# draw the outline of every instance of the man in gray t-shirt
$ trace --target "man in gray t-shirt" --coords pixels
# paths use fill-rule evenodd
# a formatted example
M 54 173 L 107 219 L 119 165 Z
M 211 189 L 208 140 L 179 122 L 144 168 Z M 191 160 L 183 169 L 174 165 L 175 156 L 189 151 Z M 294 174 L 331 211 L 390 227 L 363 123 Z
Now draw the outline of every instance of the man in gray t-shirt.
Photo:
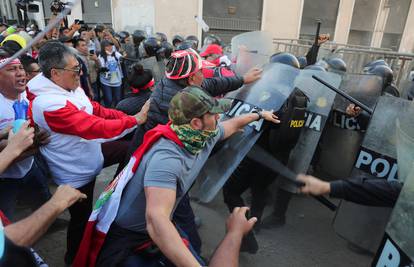
M 279 123 L 276 116 L 270 111 L 264 111 L 242 115 L 218 124 L 219 113 L 225 112 L 230 106 L 229 100 L 223 99 L 217 100 L 210 96 L 200 88 L 191 86 L 177 93 L 170 102 L 169 115 L 171 122 L 169 126 L 179 140 L 182 145 L 175 141 L 164 138 L 157 140 L 143 157 L 140 162 L 134 176 L 123 191 L 120 206 L 116 218 L 109 231 L 106 240 L 97 260 L 97 266 L 107 266 L 117 264 L 113 259 L 130 262 L 137 258 L 133 251 L 145 241 L 146 236 L 155 243 L 165 257 L 176 266 L 198 266 L 202 264 L 196 257 L 185 245 L 180 236 L 179 232 L 171 220 L 171 216 L 181 196 L 189 190 L 217 141 L 227 138 L 255 120 L 263 119 L 275 123 Z M 136 244 L 132 239 L 136 236 Z M 134 262 L 136 266 L 139 262 Z

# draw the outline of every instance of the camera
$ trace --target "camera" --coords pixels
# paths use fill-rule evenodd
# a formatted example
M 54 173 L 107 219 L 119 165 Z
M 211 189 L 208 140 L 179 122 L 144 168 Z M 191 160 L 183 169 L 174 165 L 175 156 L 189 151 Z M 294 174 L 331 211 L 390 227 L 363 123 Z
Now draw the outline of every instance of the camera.
M 51 12 L 55 15 L 56 15 L 64 10 L 67 4 L 68 3 L 64 3 L 59 0 L 52 0 L 50 8 Z

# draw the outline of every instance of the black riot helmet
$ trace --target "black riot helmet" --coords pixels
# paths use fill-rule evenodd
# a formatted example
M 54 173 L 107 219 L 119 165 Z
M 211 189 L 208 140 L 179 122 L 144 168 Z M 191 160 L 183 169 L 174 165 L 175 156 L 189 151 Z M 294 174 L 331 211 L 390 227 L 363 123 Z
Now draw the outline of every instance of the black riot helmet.
M 190 35 L 188 36 L 187 36 L 185 40 L 193 43 L 192 49 L 193 48 L 195 50 L 199 49 L 198 48 L 199 43 L 199 39 L 195 36 L 194 35 Z
M 186 50 L 190 48 L 193 48 L 193 42 L 189 41 L 185 41 L 183 42 L 182 42 L 176 46 L 176 50 L 178 51 L 179 50 Z
M 314 70 L 319 71 L 326 72 L 326 70 L 323 66 L 314 64 L 313 65 L 309 65 L 304 68 L 306 70 Z
M 270 57 L 270 63 L 280 63 L 292 66 L 299 69 L 300 67 L 300 65 L 298 59 L 292 54 L 285 52 L 278 52 Z
M 145 31 L 141 30 L 135 30 L 132 35 L 133 40 L 134 44 L 138 46 L 141 42 L 147 38 L 147 33 Z
M 149 57 L 154 56 L 156 56 L 158 51 L 161 47 L 161 42 L 157 37 L 151 36 L 143 41 L 143 47 L 147 56 Z
M 120 31 L 122 32 L 117 33 L 117 35 L 119 38 L 121 43 L 125 43 L 125 39 L 126 39 L 130 36 L 129 32 L 125 31 Z
M 216 44 L 222 46 L 222 41 L 220 37 L 216 35 L 210 34 L 212 35 L 208 35 L 204 38 L 203 45 L 203 46 L 207 46 L 211 44 Z
M 393 80 L 393 72 L 391 68 L 387 66 L 383 65 L 377 65 L 377 66 L 370 68 L 368 71 L 369 74 L 373 74 L 382 77 L 384 82 L 384 88 L 387 86 L 391 85 L 391 84 Z
M 301 56 L 297 57 L 300 67 L 300 69 L 304 69 L 307 65 L 307 58 L 304 56 Z
M 158 32 L 155 34 L 158 39 L 162 42 L 167 42 L 168 40 L 167 35 L 164 33 Z
M 341 58 L 337 58 L 337 57 L 335 58 L 331 58 L 326 61 L 328 65 L 328 69 L 331 70 L 335 71 L 346 72 L 347 71 L 347 67 L 345 62 Z
M 166 59 L 170 58 L 171 55 L 174 50 L 174 49 L 173 45 L 166 41 L 165 41 L 161 43 L 161 49 L 158 50 L 158 56 Z
M 172 43 L 174 47 L 178 47 L 176 46 L 178 45 L 183 42 L 184 42 L 184 38 L 183 37 L 179 35 L 175 35 L 172 39 Z
M 367 72 L 369 73 L 371 68 L 372 69 L 375 68 L 377 66 L 385 66 L 389 67 L 388 63 L 383 59 L 377 59 L 379 60 L 375 60 L 368 63 L 364 66 L 363 71 L 363 72 Z

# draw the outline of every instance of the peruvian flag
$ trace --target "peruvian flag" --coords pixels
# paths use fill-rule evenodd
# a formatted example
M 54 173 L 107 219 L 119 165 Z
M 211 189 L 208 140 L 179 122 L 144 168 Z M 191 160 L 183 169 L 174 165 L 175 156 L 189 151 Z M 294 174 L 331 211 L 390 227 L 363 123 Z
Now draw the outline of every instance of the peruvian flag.
M 104 243 L 106 235 L 117 214 L 123 190 L 135 173 L 143 156 L 152 146 L 152 145 L 162 137 L 172 140 L 180 146 L 183 147 L 182 143 L 178 138 L 174 131 L 170 127 L 170 123 L 166 125 L 159 125 L 146 133 L 144 137 L 143 142 L 134 153 L 128 164 L 100 195 L 95 205 L 87 223 L 83 237 L 72 267 L 94 267 L 100 251 Z

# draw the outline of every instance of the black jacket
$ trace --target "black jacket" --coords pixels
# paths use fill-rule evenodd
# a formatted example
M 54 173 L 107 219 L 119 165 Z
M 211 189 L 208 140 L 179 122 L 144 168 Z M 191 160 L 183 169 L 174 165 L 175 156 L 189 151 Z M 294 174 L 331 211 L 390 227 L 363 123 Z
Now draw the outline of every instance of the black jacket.
M 331 182 L 331 192 L 329 196 L 342 199 L 359 204 L 370 206 L 393 207 L 395 204 L 401 191 L 403 184 L 397 181 L 389 181 L 385 179 L 368 179 L 363 177 L 354 178 L 345 180 L 339 180 Z
M 165 124 L 169 121 L 168 112 L 169 104 L 173 96 L 184 88 L 174 81 L 164 77 L 157 85 L 151 96 L 151 102 L 146 123 L 138 127 L 131 143 L 130 149 L 127 155 L 127 162 L 132 154 L 142 142 L 145 133 L 159 124 Z M 233 77 L 221 77 L 206 79 L 203 82 L 201 87 L 213 96 L 219 96 L 239 88 L 243 85 L 243 78 L 239 76 Z

